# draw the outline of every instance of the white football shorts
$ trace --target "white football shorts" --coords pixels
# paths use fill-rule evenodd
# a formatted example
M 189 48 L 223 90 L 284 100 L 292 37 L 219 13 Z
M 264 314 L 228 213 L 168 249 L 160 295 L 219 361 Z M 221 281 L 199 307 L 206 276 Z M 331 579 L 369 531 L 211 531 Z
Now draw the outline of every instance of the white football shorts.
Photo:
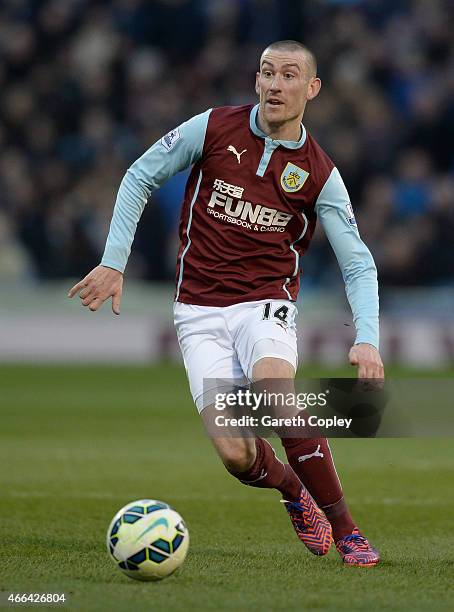
M 238 385 L 246 385 L 251 380 L 253 367 L 256 362 L 265 357 L 279 358 L 289 362 L 296 372 L 298 362 L 296 325 L 295 321 L 297 310 L 295 303 L 284 300 L 262 300 L 221 307 L 191 305 L 179 302 L 174 302 L 174 321 L 177 335 L 190 385 L 190 390 L 199 412 L 213 402 L 215 394 L 221 392 L 228 393 L 232 388 L 232 380 Z

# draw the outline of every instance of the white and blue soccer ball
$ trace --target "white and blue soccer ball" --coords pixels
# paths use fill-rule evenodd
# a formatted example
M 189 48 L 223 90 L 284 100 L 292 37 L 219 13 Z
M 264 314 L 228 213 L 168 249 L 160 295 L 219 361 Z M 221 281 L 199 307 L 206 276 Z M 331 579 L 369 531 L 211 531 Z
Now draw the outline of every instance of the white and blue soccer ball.
M 166 503 L 156 500 L 145 499 L 129 503 L 120 510 L 113 518 L 107 533 L 107 547 L 109 555 L 117 567 L 128 576 L 134 579 L 145 581 L 159 580 L 172 574 L 183 562 L 187 554 L 189 543 L 189 533 L 181 516 Z

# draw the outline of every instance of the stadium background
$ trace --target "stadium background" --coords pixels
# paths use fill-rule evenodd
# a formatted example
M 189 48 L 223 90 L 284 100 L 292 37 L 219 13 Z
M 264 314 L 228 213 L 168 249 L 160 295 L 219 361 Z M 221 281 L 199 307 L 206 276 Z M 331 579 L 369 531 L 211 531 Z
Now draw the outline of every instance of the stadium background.
M 0 313 L 0 325 L 4 338 L 0 351 L 2 360 L 83 358 L 84 319 L 73 305 L 61 301 L 68 278 L 80 278 L 100 261 L 118 185 L 128 165 L 165 132 L 195 114 L 215 105 L 253 103 L 253 84 L 259 53 L 269 41 L 285 38 L 303 39 L 317 56 L 323 85 L 321 95 L 308 107 L 305 123 L 338 165 L 350 192 L 360 229 L 377 262 L 381 286 L 382 348 L 386 360 L 436 366 L 454 360 L 453 306 L 454 254 L 451 241 L 454 231 L 454 46 L 451 27 L 454 9 L 450 1 L 351 2 L 247 0 L 219 1 L 183 0 L 53 1 L 13 0 L 0 6 L 0 146 L 0 280 L 5 288 Z M 127 271 L 124 319 L 134 312 L 137 317 L 116 323 L 99 315 L 95 325 L 90 321 L 90 338 L 100 337 L 91 359 L 146 360 L 178 355 L 171 323 L 171 307 L 180 202 L 187 174 L 182 173 L 153 195 L 140 223 Z M 304 261 L 302 290 L 305 342 L 300 345 L 303 357 L 340 362 L 354 332 L 342 324 L 351 322 L 335 257 L 319 230 Z M 110 332 L 115 324 L 123 340 L 115 345 Z M 61 330 L 45 343 L 43 330 Z
M 114 512 L 127 501 L 148 495 L 160 497 L 175 505 L 188 521 L 192 537 L 191 553 L 183 573 L 152 591 L 153 609 L 300 609 L 302 597 L 308 608 L 365 608 L 426 609 L 430 605 L 447 606 L 451 532 L 447 522 L 452 502 L 453 453 L 447 440 L 335 441 L 337 465 L 356 516 L 385 555 L 379 573 L 350 576 L 348 590 L 333 552 L 324 567 L 302 554 L 271 495 L 239 488 L 220 468 L 202 432 L 190 399 L 171 321 L 178 215 L 186 174 L 178 175 L 152 197 L 140 224 L 127 271 L 121 317 L 114 317 L 107 306 L 94 316 L 66 298 L 67 289 L 99 262 L 118 185 L 128 165 L 161 135 L 189 117 L 212 106 L 254 102 L 253 83 L 260 51 L 272 40 L 292 38 L 304 41 L 317 55 L 323 86 L 320 96 L 308 107 L 304 123 L 335 161 L 350 192 L 361 233 L 377 261 L 381 290 L 382 350 L 390 375 L 451 376 L 454 359 L 454 101 L 454 5 L 448 0 L 209 0 L 3 0 L 0 6 L 0 378 L 2 487 L 0 500 L 2 537 L 0 591 L 68 591 L 75 609 L 130 609 L 151 598 L 146 586 L 129 583 L 113 571 L 103 549 L 103 532 Z M 324 236 L 318 232 L 304 261 L 299 328 L 303 373 L 313 377 L 342 366 L 354 333 L 337 264 Z M 261 504 L 262 517 L 257 523 L 256 500 Z M 301 567 L 307 582 L 300 584 Z

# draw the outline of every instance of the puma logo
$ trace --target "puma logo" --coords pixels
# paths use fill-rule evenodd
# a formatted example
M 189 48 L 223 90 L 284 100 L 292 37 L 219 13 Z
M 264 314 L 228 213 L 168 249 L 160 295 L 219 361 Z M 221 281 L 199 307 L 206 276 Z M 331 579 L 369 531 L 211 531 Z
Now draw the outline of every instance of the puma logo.
M 304 462 L 304 461 L 313 457 L 319 457 L 323 458 L 324 456 L 325 455 L 321 452 L 320 451 L 320 445 L 318 445 L 316 450 L 312 453 L 307 455 L 303 455 L 297 458 L 299 462 Z
M 227 149 L 229 151 L 233 153 L 237 157 L 238 163 L 239 165 L 240 163 L 240 161 L 241 155 L 247 151 L 247 149 L 245 149 L 239 153 L 238 153 L 236 149 L 233 145 L 229 145 Z

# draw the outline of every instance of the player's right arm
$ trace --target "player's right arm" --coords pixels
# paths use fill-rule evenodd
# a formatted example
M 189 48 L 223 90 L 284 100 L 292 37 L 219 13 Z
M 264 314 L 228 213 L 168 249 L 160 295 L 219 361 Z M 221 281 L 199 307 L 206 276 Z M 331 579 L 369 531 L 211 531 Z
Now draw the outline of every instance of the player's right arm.
M 72 298 L 78 292 L 83 306 L 88 306 L 90 310 L 95 311 L 108 299 L 112 296 L 112 309 L 115 314 L 119 314 L 123 280 L 123 274 L 130 252 L 138 222 L 151 193 L 164 184 L 169 178 L 198 161 L 202 154 L 210 110 L 195 116 L 170 132 L 154 144 L 138 159 L 128 169 L 121 183 L 117 196 L 104 253 L 100 264 L 96 267 L 83 279 L 69 290 L 68 296 Z

